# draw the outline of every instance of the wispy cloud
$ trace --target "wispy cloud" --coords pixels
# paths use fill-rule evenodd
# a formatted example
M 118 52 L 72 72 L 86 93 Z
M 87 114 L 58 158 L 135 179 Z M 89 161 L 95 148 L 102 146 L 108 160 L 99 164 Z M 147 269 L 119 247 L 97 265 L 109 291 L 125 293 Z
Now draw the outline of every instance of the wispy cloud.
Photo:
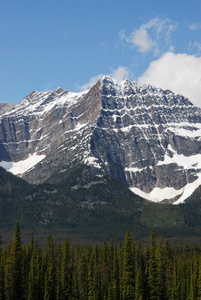
M 129 77 L 129 71 L 127 67 L 121 66 L 116 69 L 110 71 L 112 72 L 108 74 L 100 74 L 91 78 L 88 83 L 85 84 L 81 86 L 79 86 L 79 90 L 82 91 L 84 91 L 91 88 L 95 83 L 105 75 L 108 75 L 118 81 L 121 81 Z
M 192 24 L 188 26 L 190 30 L 201 30 L 201 23 L 192 23 Z
M 161 58 L 150 63 L 149 67 L 145 72 L 138 80 L 141 83 L 151 84 L 158 87 L 165 89 L 169 89 L 177 93 L 180 93 L 187 97 L 196 105 L 201 107 L 201 57 L 197 57 L 193 55 L 181 54 L 176 54 L 169 52 L 164 54 Z
M 77 88 L 81 91 L 84 91 L 89 89 L 100 79 L 105 75 L 103 74 L 98 74 L 100 75 L 94 76 L 86 83 L 81 86 L 80 86 Z
M 157 17 L 152 19 L 148 22 L 142 25 L 137 29 L 136 29 L 127 36 L 123 30 L 120 31 L 119 35 L 122 41 L 126 42 L 131 47 L 136 47 L 139 52 L 144 53 L 152 52 L 156 55 L 158 55 L 162 52 L 166 51 L 170 51 L 174 48 L 171 42 L 171 33 L 177 29 L 177 23 L 172 21 L 169 19 L 161 19 Z
M 101 42 L 103 43 L 99 43 L 99 47 L 103 48 L 104 52 L 108 52 L 108 51 L 110 48 L 109 44 L 105 43 Z
M 121 81 L 129 77 L 129 69 L 126 67 L 121 66 L 116 69 L 111 71 L 113 72 L 108 75 L 110 76 L 116 80 L 119 81 Z
M 197 42 L 192 42 L 190 41 L 188 48 L 188 50 L 194 51 L 192 52 L 197 56 L 199 56 L 201 53 L 201 44 L 200 43 L 196 41 Z

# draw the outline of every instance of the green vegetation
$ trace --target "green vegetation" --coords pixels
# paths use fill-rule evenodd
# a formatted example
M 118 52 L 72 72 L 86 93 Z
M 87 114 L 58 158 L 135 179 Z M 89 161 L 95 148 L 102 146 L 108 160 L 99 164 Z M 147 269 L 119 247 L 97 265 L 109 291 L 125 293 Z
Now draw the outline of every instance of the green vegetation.
M 200 228 L 201 220 L 201 193 L 199 190 L 193 195 L 191 200 L 185 204 L 174 206 L 175 205 L 150 203 L 135 195 L 130 191 L 123 184 L 108 177 L 96 178 L 89 166 L 80 166 L 76 168 L 73 167 L 67 171 L 55 175 L 55 179 L 48 183 L 41 185 L 32 185 L 0 168 L 0 233 L 2 237 L 3 247 L 9 242 L 12 237 L 12 230 L 17 219 L 21 226 L 21 235 L 24 242 L 28 244 L 29 238 L 29 234 L 32 230 L 36 233 L 36 237 L 41 245 L 45 245 L 45 237 L 51 234 L 57 242 L 64 240 L 67 235 L 70 242 L 81 243 L 101 243 L 113 237 L 116 242 L 121 241 L 127 230 L 131 233 L 132 237 L 136 240 L 140 240 L 144 245 L 149 239 L 149 234 L 153 227 L 156 234 L 160 233 L 172 243 L 184 243 L 184 242 L 201 244 Z M 96 180 L 96 184 L 88 185 Z
M 186 244 L 178 246 L 171 246 L 167 240 L 164 240 L 152 230 L 149 244 L 142 246 L 140 242 L 134 242 L 129 232 L 126 233 L 123 243 L 115 243 L 111 238 L 109 242 L 105 242 L 101 245 L 75 245 L 69 242 L 67 238 L 61 243 L 56 243 L 51 235 L 47 236 L 45 246 L 41 248 L 38 243 L 34 238 L 32 232 L 29 244 L 26 246 L 22 243 L 20 229 L 18 223 L 16 223 L 13 237 L 9 245 L 4 250 L 0 249 L 0 299 L 5 300 L 9 299 L 20 300 L 61 300 L 65 299 L 72 300 L 78 299 L 87 300 L 167 300 L 198 300 L 201 296 L 201 249 L 195 245 L 191 247 Z

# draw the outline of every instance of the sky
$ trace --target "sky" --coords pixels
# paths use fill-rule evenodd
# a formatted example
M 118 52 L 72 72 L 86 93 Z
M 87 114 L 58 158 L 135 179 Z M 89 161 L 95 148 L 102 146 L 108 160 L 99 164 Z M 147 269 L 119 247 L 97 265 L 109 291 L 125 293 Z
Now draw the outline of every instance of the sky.
M 33 90 L 41 91 L 54 90 L 58 87 L 75 92 L 82 91 L 89 88 L 104 75 L 108 75 L 119 81 L 127 78 L 133 81 L 149 84 L 181 94 L 187 97 L 196 105 L 201 107 L 201 0 L 165 0 L 92 0 L 8 0 L 0 0 L 0 102 L 6 102 L 14 104 L 18 103 Z

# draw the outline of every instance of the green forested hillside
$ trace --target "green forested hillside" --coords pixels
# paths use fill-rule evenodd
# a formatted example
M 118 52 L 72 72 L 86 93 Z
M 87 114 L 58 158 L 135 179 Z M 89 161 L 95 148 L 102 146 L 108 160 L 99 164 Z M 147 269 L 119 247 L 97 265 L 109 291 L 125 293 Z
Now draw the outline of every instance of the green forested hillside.
M 32 229 L 37 236 L 38 241 L 45 244 L 45 236 L 52 234 L 56 241 L 63 240 L 67 235 L 70 241 L 77 243 L 96 243 L 100 243 L 113 237 L 117 241 L 121 241 L 127 229 L 136 240 L 141 240 L 144 244 L 148 239 L 150 231 L 153 227 L 156 233 L 160 232 L 166 239 L 166 237 L 172 242 L 182 243 L 185 241 L 201 243 L 201 236 L 200 232 L 201 220 L 201 206 L 200 193 L 198 190 L 193 196 L 194 200 L 178 206 L 163 204 L 150 203 L 135 195 L 131 192 L 121 183 L 106 177 L 101 182 L 87 186 L 87 181 L 80 185 L 80 180 L 87 180 L 80 175 L 79 170 L 74 170 L 71 174 L 55 183 L 48 183 L 38 186 L 32 185 L 0 168 L 0 234 L 2 237 L 2 243 L 7 244 L 11 238 L 12 234 L 12 230 L 16 221 L 20 222 L 21 228 L 21 234 L 25 244 L 29 238 L 29 235 Z M 92 182 L 91 177 L 86 175 L 87 178 Z
M 123 242 L 115 243 L 111 238 L 109 242 L 105 241 L 101 246 L 97 244 L 93 245 L 73 245 L 67 238 L 59 244 L 55 242 L 51 234 L 46 237 L 45 247 L 41 248 L 32 234 L 30 237 L 30 243 L 25 247 L 21 240 L 20 229 L 16 222 L 13 239 L 5 250 L 0 250 L 0 299 L 40 300 L 45 300 L 49 299 L 54 300 L 62 299 L 77 300 L 81 299 L 84 300 L 123 300 L 127 299 L 138 300 L 195 300 L 201 298 L 201 248 L 194 245 L 190 247 L 186 244 L 178 246 L 171 246 L 168 241 L 163 239 L 160 235 L 155 235 L 154 231 L 151 232 L 149 243 L 144 246 L 138 241 L 133 240 L 129 232 L 127 232 Z

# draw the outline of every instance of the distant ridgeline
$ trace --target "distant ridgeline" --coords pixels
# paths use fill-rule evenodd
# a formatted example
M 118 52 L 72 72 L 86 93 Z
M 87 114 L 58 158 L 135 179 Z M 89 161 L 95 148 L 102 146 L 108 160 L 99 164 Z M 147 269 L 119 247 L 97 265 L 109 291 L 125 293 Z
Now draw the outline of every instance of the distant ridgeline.
M 72 169 L 81 164 L 88 166 L 93 177 L 85 176 L 85 181 L 74 183 L 74 190 L 79 185 L 86 189 L 90 185 L 96 185 L 104 181 L 104 175 L 121 182 L 134 193 L 144 198 L 155 202 L 182 203 L 201 185 L 201 109 L 193 105 L 188 99 L 181 95 L 175 94 L 169 90 L 164 90 L 148 85 L 144 85 L 126 80 L 118 82 L 106 75 L 101 79 L 88 91 L 75 93 L 59 88 L 54 91 L 37 92 L 33 91 L 18 104 L 12 107 L 5 104 L 0 105 L 0 165 L 14 174 L 33 184 L 41 184 L 45 182 L 62 184 Z
M 100 300 L 104 299 L 113 300 L 137 299 L 139 300 L 152 299 L 175 300 L 200 299 L 201 295 L 201 249 L 196 247 L 190 247 L 187 245 L 176 247 L 170 245 L 166 239 L 164 242 L 160 235 L 156 237 L 154 231 L 151 232 L 150 243 L 143 248 L 140 242 L 134 243 L 129 232 L 126 233 L 124 243 L 115 244 L 112 239 L 108 242 L 104 242 L 102 246 L 82 246 L 84 245 L 75 246 L 66 239 L 62 244 L 56 244 L 51 234 L 47 237 L 45 249 L 41 249 L 31 234 L 31 242 L 25 247 L 21 240 L 19 226 L 17 222 L 14 231 L 14 235 L 9 247 L 4 250 L 0 250 L 0 299 L 8 299 L 31 300 L 36 299 L 40 300 L 47 299 L 55 300 L 60 299 L 95 299 Z

